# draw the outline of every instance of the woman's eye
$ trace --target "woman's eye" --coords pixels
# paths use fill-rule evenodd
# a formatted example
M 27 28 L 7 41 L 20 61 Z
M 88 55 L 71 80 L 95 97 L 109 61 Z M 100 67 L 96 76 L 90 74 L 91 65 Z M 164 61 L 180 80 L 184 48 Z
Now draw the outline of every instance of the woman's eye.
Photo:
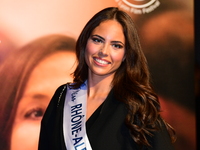
M 96 43 L 103 43 L 103 41 L 101 39 L 97 38 L 92 38 L 92 41 Z
M 37 120 L 42 119 L 42 118 L 44 114 L 44 109 L 40 108 L 36 108 L 32 109 L 26 112 L 25 116 L 23 116 L 27 119 Z
M 123 46 L 119 44 L 113 44 L 113 47 L 119 49 L 123 48 Z

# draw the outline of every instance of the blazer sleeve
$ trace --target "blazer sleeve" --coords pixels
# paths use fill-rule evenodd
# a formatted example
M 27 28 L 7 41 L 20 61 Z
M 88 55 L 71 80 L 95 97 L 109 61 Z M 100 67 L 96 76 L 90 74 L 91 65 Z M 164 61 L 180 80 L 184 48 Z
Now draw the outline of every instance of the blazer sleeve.
M 66 84 L 59 87 L 54 94 L 46 110 L 41 122 L 41 126 L 39 140 L 38 150 L 53 150 L 58 149 L 62 150 L 63 148 L 60 147 L 64 147 L 66 150 L 64 142 L 59 140 L 63 138 L 59 138 L 62 137 L 62 124 L 63 116 L 62 118 L 63 107 L 62 107 L 63 105 L 66 93 L 65 87 L 66 89 Z
M 154 132 L 152 137 L 149 138 L 149 141 L 152 147 L 147 149 L 152 150 L 175 150 L 174 147 L 173 142 L 172 144 L 171 139 L 166 127 L 163 121 L 161 119 L 161 123 L 160 128 L 158 131 Z

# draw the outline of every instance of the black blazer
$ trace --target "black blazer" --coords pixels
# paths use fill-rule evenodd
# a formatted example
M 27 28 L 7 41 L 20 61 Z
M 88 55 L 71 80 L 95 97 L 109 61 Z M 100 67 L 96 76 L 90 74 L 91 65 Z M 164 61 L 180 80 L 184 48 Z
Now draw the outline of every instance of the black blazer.
M 93 150 L 139 150 L 138 146 L 131 137 L 127 128 L 124 123 L 124 120 L 127 113 L 126 107 L 123 103 L 118 101 L 114 97 L 112 89 L 105 101 L 91 116 L 86 123 L 86 127 L 87 135 Z M 64 103 L 66 92 L 66 88 L 63 88 L 67 85 L 61 85 L 56 91 L 46 110 L 46 111 L 41 123 L 41 127 L 39 143 L 39 150 L 66 150 L 63 133 L 63 113 Z M 152 147 L 143 147 L 143 150 L 174 150 L 173 146 L 171 143 L 170 138 L 164 124 L 163 124 L 160 130 L 153 133 L 154 137 L 147 137 Z M 61 97 L 59 101 L 60 95 Z

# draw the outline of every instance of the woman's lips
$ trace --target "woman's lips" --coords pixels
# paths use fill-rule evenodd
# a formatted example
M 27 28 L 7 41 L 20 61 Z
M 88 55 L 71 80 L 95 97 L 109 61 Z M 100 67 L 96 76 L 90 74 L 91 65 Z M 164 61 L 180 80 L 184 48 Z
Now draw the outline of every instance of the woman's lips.
M 96 63 L 102 65 L 107 65 L 112 63 L 108 61 L 100 58 L 94 57 L 93 58 L 95 62 Z

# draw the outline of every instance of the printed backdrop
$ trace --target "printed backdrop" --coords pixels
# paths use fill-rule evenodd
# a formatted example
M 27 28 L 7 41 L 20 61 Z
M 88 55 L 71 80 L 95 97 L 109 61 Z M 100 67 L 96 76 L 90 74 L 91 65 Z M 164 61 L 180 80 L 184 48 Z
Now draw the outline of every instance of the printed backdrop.
M 64 35 L 71 39 L 71 45 L 76 39 L 87 21 L 97 12 L 106 7 L 115 6 L 127 12 L 133 19 L 137 26 L 143 49 L 147 58 L 152 77 L 152 83 L 155 89 L 158 94 L 162 109 L 162 114 L 165 120 L 171 124 L 176 130 L 178 138 L 175 144 L 176 150 L 196 150 L 195 101 L 193 76 L 194 78 L 194 67 L 193 63 L 194 57 L 194 26 L 193 1 L 173 0 L 81 0 L 37 0 L 33 1 L 21 0 L 0 0 L 0 150 L 37 150 L 38 139 L 41 119 L 52 95 L 58 86 L 72 80 L 70 74 L 74 68 L 74 51 L 66 52 L 61 51 L 54 54 L 46 52 L 42 55 L 44 50 L 40 47 L 27 45 L 32 43 L 36 40 L 41 41 L 40 45 L 44 45 L 53 46 L 43 40 L 42 42 L 41 37 L 46 37 L 46 41 L 52 36 Z M 41 59 L 37 57 L 41 55 Z

